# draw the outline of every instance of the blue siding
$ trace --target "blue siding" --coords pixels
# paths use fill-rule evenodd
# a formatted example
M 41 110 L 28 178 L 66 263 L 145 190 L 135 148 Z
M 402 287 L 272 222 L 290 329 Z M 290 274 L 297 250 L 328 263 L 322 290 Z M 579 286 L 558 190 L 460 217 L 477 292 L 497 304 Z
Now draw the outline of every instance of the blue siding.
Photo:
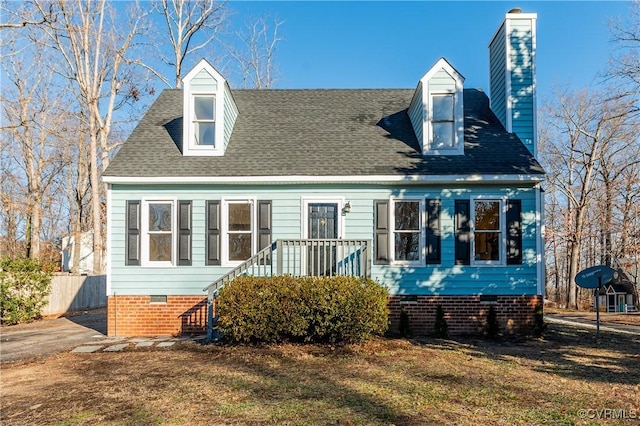
M 511 81 L 512 111 L 512 131 L 517 134 L 530 151 L 535 154 L 534 149 L 535 127 L 534 122 L 535 118 L 534 111 L 534 56 L 533 23 L 531 19 L 511 19 L 510 43 Z
M 490 71 L 490 89 L 491 109 L 506 129 L 507 127 L 506 96 L 506 57 L 505 34 L 505 25 L 502 25 L 496 35 L 489 47 Z
M 224 150 L 226 150 L 228 144 L 233 130 L 234 125 L 238 115 L 238 111 L 228 86 L 225 84 L 224 107 Z
M 456 83 L 455 79 L 444 70 L 440 69 L 439 71 L 434 74 L 432 78 L 429 79 L 428 85 L 430 93 L 437 92 L 454 92 L 456 89 Z
M 534 155 L 536 154 L 535 96 L 535 35 L 534 20 L 530 18 L 519 18 L 515 15 L 510 15 L 497 32 L 489 47 L 490 63 L 490 85 L 491 107 L 493 111 L 507 130 L 517 134 L 521 140 Z M 506 73 L 508 66 L 510 73 Z
M 191 90 L 198 91 L 215 93 L 217 89 L 217 82 L 214 77 L 210 75 L 207 71 L 203 69 L 191 80 L 190 84 Z
M 424 149 L 423 130 L 426 109 L 423 103 L 423 85 L 421 81 L 417 88 L 408 110 L 408 114 L 417 139 L 419 142 L 421 149 Z
M 111 212 L 111 291 L 120 295 L 147 294 L 201 294 L 204 287 L 228 271 L 229 267 L 205 266 L 205 200 L 219 200 L 226 197 L 243 197 L 272 201 L 273 215 L 273 238 L 301 238 L 303 226 L 302 198 L 343 198 L 351 203 L 351 212 L 345 216 L 345 238 L 358 239 L 373 239 L 373 200 L 399 196 L 441 199 L 442 263 L 438 265 L 411 267 L 373 265 L 372 277 L 387 286 L 392 294 L 429 294 L 452 295 L 487 294 L 536 294 L 537 288 L 536 266 L 539 257 L 536 252 L 535 193 L 531 188 L 503 188 L 491 186 L 468 188 L 457 186 L 445 187 L 439 186 L 399 187 L 340 185 L 236 186 L 193 185 L 113 185 Z M 487 267 L 454 265 L 454 252 L 453 215 L 455 199 L 467 199 L 479 195 L 522 199 L 523 225 L 523 264 L 515 266 Z M 193 201 L 193 265 L 165 268 L 145 268 L 137 266 L 125 266 L 124 258 L 125 232 L 125 201 L 155 197 L 167 197 Z

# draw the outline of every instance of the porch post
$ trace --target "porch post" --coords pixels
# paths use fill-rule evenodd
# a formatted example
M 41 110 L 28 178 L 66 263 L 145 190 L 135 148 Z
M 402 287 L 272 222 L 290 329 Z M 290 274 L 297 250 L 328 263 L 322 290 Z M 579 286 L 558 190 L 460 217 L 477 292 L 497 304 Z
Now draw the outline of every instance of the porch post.
M 277 256 L 277 274 L 278 276 L 282 275 L 283 265 L 283 251 L 282 246 L 283 248 L 282 240 L 277 240 L 276 244 Z

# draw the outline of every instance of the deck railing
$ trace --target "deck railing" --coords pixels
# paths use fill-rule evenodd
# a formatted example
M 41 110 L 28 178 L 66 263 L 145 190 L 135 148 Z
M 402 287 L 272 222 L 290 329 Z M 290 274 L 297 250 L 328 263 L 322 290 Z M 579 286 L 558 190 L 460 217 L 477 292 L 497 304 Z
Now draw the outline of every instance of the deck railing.
M 370 277 L 371 240 L 331 239 L 280 239 L 265 248 L 212 283 L 204 289 L 208 294 L 208 340 L 213 340 L 213 331 L 212 326 L 216 316 L 214 314 L 215 304 L 214 299 L 225 284 L 242 275 L 259 276 L 289 275 L 296 276 L 330 276 L 343 275 L 363 277 Z

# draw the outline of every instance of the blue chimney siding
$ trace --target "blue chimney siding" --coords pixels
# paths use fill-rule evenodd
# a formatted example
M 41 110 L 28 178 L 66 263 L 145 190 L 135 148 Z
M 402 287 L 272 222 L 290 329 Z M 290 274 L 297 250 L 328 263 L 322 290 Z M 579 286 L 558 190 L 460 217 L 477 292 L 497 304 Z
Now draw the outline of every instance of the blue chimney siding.
M 508 132 L 515 132 L 532 154 L 537 155 L 536 97 L 535 58 L 536 36 L 535 30 L 536 14 L 514 12 L 507 14 L 505 20 L 499 29 L 489 45 L 490 63 L 490 85 L 491 105 L 492 109 Z

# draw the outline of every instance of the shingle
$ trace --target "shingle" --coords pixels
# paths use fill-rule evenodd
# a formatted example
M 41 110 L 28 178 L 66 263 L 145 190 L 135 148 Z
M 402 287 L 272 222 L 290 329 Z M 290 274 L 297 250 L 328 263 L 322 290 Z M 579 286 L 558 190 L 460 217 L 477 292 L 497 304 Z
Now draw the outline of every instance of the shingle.
M 501 174 L 544 174 L 543 169 L 516 136 L 506 131 L 489 108 L 489 100 L 482 90 L 464 89 L 465 133 L 465 154 L 457 156 L 422 156 L 406 111 L 414 91 L 409 89 L 353 90 L 237 90 L 233 92 L 239 113 L 226 154 L 220 157 L 185 157 L 181 154 L 183 93 L 179 90 L 165 90 L 151 107 L 111 163 L 104 175 L 119 177 L 182 177 L 300 176 L 432 175 Z

